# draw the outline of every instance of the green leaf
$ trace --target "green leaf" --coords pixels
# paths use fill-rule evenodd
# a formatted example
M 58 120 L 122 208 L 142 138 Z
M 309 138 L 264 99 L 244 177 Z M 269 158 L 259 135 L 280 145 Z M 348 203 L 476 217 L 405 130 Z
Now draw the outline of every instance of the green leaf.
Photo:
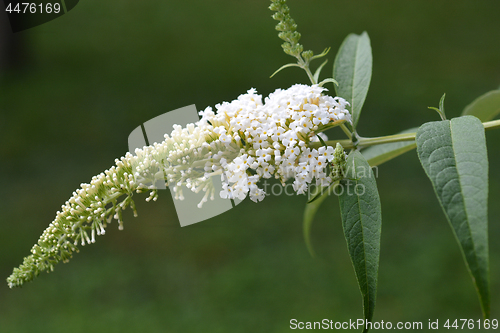
M 313 60 L 326 56 L 329 52 L 331 48 L 332 47 L 327 47 L 329 48 L 326 48 L 319 54 L 312 56 L 309 60 L 310 63 Z
M 333 83 L 333 84 L 338 86 L 338 82 L 332 78 L 328 78 L 318 83 L 319 86 L 321 87 L 325 84 L 329 82 Z
M 360 289 L 363 299 L 364 319 L 370 321 L 373 315 L 376 299 L 380 247 L 381 225 L 381 206 L 376 183 L 371 167 L 360 152 L 354 151 L 348 157 L 346 165 L 346 179 L 341 182 L 342 188 L 335 192 L 339 194 L 339 199 L 344 233 Z
M 328 61 L 328 59 L 324 61 L 317 69 L 314 75 L 313 76 L 314 82 L 318 83 L 319 77 L 320 74 L 322 69 L 326 64 Z
M 446 120 L 447 119 L 445 114 L 444 103 L 445 98 L 446 94 L 443 94 L 443 95 L 440 100 L 439 104 L 439 108 L 432 107 L 428 107 L 428 108 L 436 111 L 440 116 L 442 120 Z
M 439 105 L 439 109 L 443 114 L 444 115 L 445 113 L 444 102 L 446 94 L 444 93 L 440 100 Z
M 415 148 L 417 144 L 413 141 L 402 141 L 400 142 L 386 143 L 369 147 L 363 150 L 362 153 L 365 158 L 372 167 L 377 166 L 390 160 L 402 154 Z M 400 132 L 400 134 L 407 133 L 412 133 L 416 132 L 418 128 L 412 128 L 407 130 Z
M 364 31 L 361 35 L 349 34 L 340 47 L 335 60 L 333 74 L 333 78 L 340 84 L 336 89 L 337 95 L 347 100 L 350 104 L 349 110 L 351 111 L 353 119 L 353 127 L 356 127 L 360 116 L 361 110 L 367 94 L 370 83 L 372 71 L 372 55 L 370 41 L 368 34 Z
M 440 203 L 460 245 L 467 266 L 474 282 L 480 301 L 484 317 L 488 319 L 490 310 L 489 273 L 487 215 L 488 185 L 488 163 L 484 127 L 478 118 L 471 116 L 464 116 L 450 120 L 426 123 L 419 128 L 416 138 L 418 155 L 424 169 L 432 183 Z
M 290 64 L 286 64 L 282 66 L 271 75 L 270 78 L 271 78 L 279 72 L 284 69 L 290 67 L 302 67 L 299 64 L 295 63 L 288 63 Z
M 477 117 L 483 122 L 489 121 L 493 119 L 500 114 L 500 90 L 493 90 L 481 96 L 476 99 L 464 109 L 462 115 L 472 115 Z

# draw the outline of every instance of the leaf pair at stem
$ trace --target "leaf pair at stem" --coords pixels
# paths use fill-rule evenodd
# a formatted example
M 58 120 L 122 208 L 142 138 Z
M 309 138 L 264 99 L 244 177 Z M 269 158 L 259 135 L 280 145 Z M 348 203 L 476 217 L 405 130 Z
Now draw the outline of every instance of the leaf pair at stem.
M 342 44 L 335 60 L 333 78 L 340 84 L 336 87 L 337 95 L 349 101 L 353 119 L 352 130 L 353 136 L 347 140 L 328 141 L 329 146 L 340 142 L 345 148 L 353 148 L 346 163 L 351 167 L 339 186 L 346 186 L 342 191 L 333 191 L 338 195 L 345 238 L 363 299 L 364 319 L 371 322 L 374 312 L 379 262 L 381 221 L 381 207 L 376 183 L 370 168 L 390 160 L 416 147 L 420 161 L 434 188 L 439 201 L 457 239 L 478 294 L 484 318 L 489 318 L 490 303 L 487 206 L 488 192 L 488 162 L 484 129 L 500 128 L 500 120 L 490 121 L 500 113 L 500 91 L 494 91 L 481 96 L 465 109 L 461 117 L 447 120 L 444 114 L 444 94 L 438 109 L 443 120 L 424 124 L 419 128 L 412 128 L 397 135 L 377 138 L 362 138 L 355 132 L 371 79 L 372 59 L 370 41 L 367 33 L 359 35 L 350 34 Z M 304 235 L 308 249 L 313 254 L 310 238 L 311 225 L 317 211 L 332 191 L 330 189 L 319 194 L 307 204 L 304 214 Z M 369 168 L 370 172 L 361 177 L 356 172 Z M 358 149 L 370 146 L 360 153 Z M 364 191 L 355 191 L 360 187 Z

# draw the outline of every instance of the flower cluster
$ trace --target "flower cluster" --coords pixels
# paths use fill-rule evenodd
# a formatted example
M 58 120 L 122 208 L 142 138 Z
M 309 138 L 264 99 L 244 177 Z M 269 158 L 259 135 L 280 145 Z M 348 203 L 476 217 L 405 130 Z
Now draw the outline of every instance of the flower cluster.
M 127 207 L 132 207 L 136 216 L 133 194 L 151 190 L 148 201 L 157 199 L 156 182 L 161 181 L 172 185 L 176 199 L 183 199 L 183 186 L 194 192 L 206 192 L 199 206 L 216 194 L 211 180 L 212 176 L 220 176 L 224 182 L 220 197 L 244 199 L 248 194 L 253 201 L 261 201 L 266 194 L 258 185 L 259 179 L 275 177 L 283 183 L 293 178 L 293 187 L 298 194 L 304 193 L 314 179 L 315 185 L 326 186 L 338 178 L 339 163 L 345 159 L 345 154 L 339 144 L 336 148 L 325 146 L 315 149 L 308 146 L 310 142 L 318 141 L 322 131 L 346 121 L 352 121 L 346 108 L 347 102 L 341 98 L 323 95 L 324 88 L 317 85 L 295 85 L 286 90 L 278 89 L 263 101 L 253 88 L 230 103 L 225 102 L 216 106 L 216 114 L 210 107 L 200 112 L 201 118 L 199 122 L 182 127 L 176 125 L 170 135 L 165 135 L 165 141 L 135 151 L 135 155 L 128 153 L 120 159 L 115 160 L 115 166 L 92 178 L 90 184 L 83 184 L 62 207 L 54 220 L 44 232 L 22 264 L 7 280 L 10 287 L 19 286 L 32 279 L 44 270 L 52 270 L 59 261 L 67 262 L 79 245 L 95 243 L 95 235 L 102 235 L 113 218 L 118 221 L 119 229 L 123 229 L 121 213 Z
M 334 159 L 334 148 L 325 146 L 315 149 L 308 146 L 309 142 L 318 140 L 317 134 L 326 129 L 346 121 L 350 121 L 350 115 L 346 108 L 346 101 L 338 97 L 333 98 L 322 93 L 325 89 L 318 86 L 295 85 L 286 90 L 278 89 L 262 102 L 262 97 L 252 89 L 233 102 L 216 105 L 217 113 L 208 108 L 199 114 L 203 115 L 200 124 L 206 123 L 218 136 L 217 143 L 223 142 L 230 149 L 236 146 L 240 147 L 240 155 L 230 161 L 224 158 L 206 164 L 206 170 L 215 169 L 219 164 L 223 171 L 223 190 L 220 197 L 244 199 L 249 194 L 251 199 L 257 202 L 264 198 L 265 192 L 256 185 L 260 179 L 275 177 L 284 184 L 290 178 L 294 178 L 293 187 L 298 194 L 305 193 L 314 178 L 316 185 L 327 186 L 333 181 L 327 172 L 327 166 Z

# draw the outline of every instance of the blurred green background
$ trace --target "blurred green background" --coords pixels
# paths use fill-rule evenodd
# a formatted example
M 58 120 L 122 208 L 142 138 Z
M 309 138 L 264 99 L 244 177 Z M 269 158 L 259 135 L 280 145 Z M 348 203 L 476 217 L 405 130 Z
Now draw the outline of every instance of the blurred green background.
M 269 78 L 274 70 L 293 59 L 282 52 L 267 1 L 115 1 L 86 1 L 56 20 L 18 34 L 22 48 L 15 66 L 2 69 L 0 92 L 0 275 L 4 280 L 28 252 L 57 211 L 79 185 L 112 165 L 114 159 L 126 153 L 128 134 L 140 124 L 161 113 L 194 103 L 200 109 L 233 99 L 253 86 L 263 95 L 296 83 L 308 83 L 304 72 L 294 67 Z M 202 223 L 180 228 L 169 192 L 163 190 L 156 204 L 137 199 L 139 218 L 125 213 L 125 231 L 119 231 L 114 223 L 95 245 L 82 247 L 69 264 L 61 264 L 21 289 L 9 290 L 6 283 L 0 284 L 0 332 L 288 332 L 290 319 L 313 321 L 327 318 L 337 321 L 362 318 L 361 299 L 343 237 L 337 200 L 332 197 L 318 214 L 311 234 L 318 258 L 310 258 L 303 241 L 301 218 L 306 197 L 269 197 L 258 205 L 247 200 L 234 209 Z M 374 57 L 374 72 L 358 131 L 364 136 L 387 135 L 439 118 L 428 106 L 436 106 L 445 91 L 447 116 L 456 117 L 475 97 L 500 86 L 500 1 L 444 0 L 415 1 L 289 0 L 289 4 L 302 36 L 301 43 L 318 53 L 328 46 L 333 47 L 323 77 L 330 75 L 336 51 L 347 34 L 369 31 Z M 479 319 L 481 315 L 477 297 L 457 244 L 414 151 L 379 167 L 378 183 L 382 202 L 383 224 L 378 298 L 374 321 L 421 321 L 463 318 Z M 500 318 L 500 204 L 499 146 L 500 131 L 487 132 L 490 161 L 490 237 L 492 318 Z

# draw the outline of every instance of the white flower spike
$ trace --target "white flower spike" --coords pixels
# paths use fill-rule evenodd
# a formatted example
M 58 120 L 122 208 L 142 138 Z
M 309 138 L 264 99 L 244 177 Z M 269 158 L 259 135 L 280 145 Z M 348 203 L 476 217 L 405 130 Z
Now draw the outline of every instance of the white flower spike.
M 115 166 L 92 178 L 90 184 L 83 184 L 64 205 L 33 247 L 31 253 L 7 280 L 10 287 L 20 286 L 45 270 L 52 270 L 59 261 L 67 262 L 79 243 L 83 245 L 95 242 L 95 235 L 103 235 L 107 226 L 113 218 L 117 220 L 119 229 L 123 229 L 122 212 L 126 207 L 131 207 L 136 215 L 133 193 L 151 191 L 146 201 L 156 200 L 158 195 L 154 184 L 160 180 L 174 185 L 175 199 L 183 200 L 183 186 L 194 192 L 206 192 L 198 207 L 216 194 L 210 177 L 221 176 L 224 188 L 217 194 L 224 198 L 244 199 L 248 195 L 253 202 L 262 201 L 267 193 L 257 185 L 260 179 L 274 177 L 283 183 L 293 178 L 293 188 L 299 194 L 305 193 L 313 181 L 316 185 L 327 186 L 338 177 L 339 168 L 335 166 L 335 161 L 341 161 L 345 154 L 339 144 L 335 150 L 331 147 L 309 148 L 308 143 L 318 141 L 317 135 L 322 135 L 323 140 L 328 139 L 320 131 L 346 121 L 351 122 L 351 116 L 345 107 L 348 103 L 341 98 L 324 95 L 325 88 L 315 85 L 310 86 L 297 84 L 285 90 L 278 89 L 263 100 L 253 88 L 230 103 L 226 102 L 216 105 L 216 113 L 209 107 L 199 113 L 202 118 L 196 124 L 189 124 L 184 128 L 176 124 L 170 135 L 165 135 L 165 141 L 135 151 L 135 156 L 128 152 L 124 157 L 115 160 Z M 329 162 L 336 175 L 326 174 Z

